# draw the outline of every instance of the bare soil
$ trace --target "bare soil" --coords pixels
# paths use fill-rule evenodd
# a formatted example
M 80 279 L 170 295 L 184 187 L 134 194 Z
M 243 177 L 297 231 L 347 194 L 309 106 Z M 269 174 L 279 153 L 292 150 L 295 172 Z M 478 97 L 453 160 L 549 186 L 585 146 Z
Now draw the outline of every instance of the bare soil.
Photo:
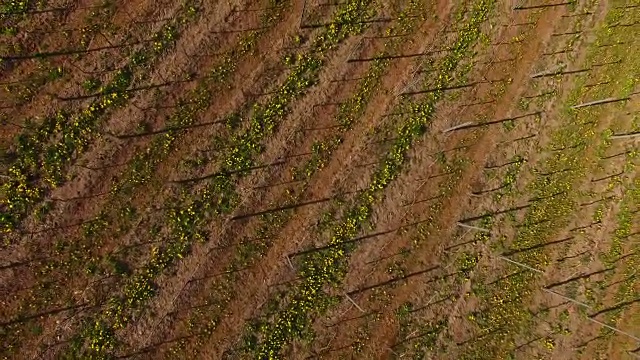
M 540 244 L 548 263 L 524 266 L 515 260 L 532 249 L 512 249 L 513 240 L 527 227 L 535 191 L 532 184 L 547 176 L 552 187 L 566 169 L 548 175 L 541 172 L 555 156 L 573 156 L 570 149 L 554 149 L 558 137 L 574 118 L 568 106 L 600 99 L 608 85 L 616 95 L 626 83 L 616 77 L 616 67 L 640 76 L 624 64 L 628 54 L 603 45 L 595 29 L 605 26 L 608 14 L 626 3 L 629 11 L 621 23 L 640 16 L 636 3 L 589 2 L 548 6 L 528 0 L 519 5 L 497 2 L 475 46 L 459 65 L 469 69 L 439 101 L 426 131 L 407 153 L 403 172 L 386 188 L 359 235 L 342 285 L 326 289 L 340 300 L 325 313 L 312 316 L 313 340 L 294 340 L 283 349 L 283 359 L 395 358 L 476 359 L 481 347 L 520 359 L 627 359 L 637 350 L 638 302 L 618 303 L 625 283 L 634 290 L 638 227 L 637 204 L 622 207 L 638 178 L 632 153 L 638 141 L 607 140 L 607 134 L 637 133 L 638 91 L 624 101 L 581 110 L 595 114 L 591 132 L 577 139 L 580 172 L 566 192 L 575 200 L 575 208 L 560 228 L 541 235 Z M 247 130 L 256 105 L 266 103 L 291 72 L 284 57 L 306 52 L 331 20 L 340 4 L 315 1 L 288 1 L 274 26 L 261 30 L 262 15 L 274 2 L 235 0 L 195 4 L 199 16 L 184 25 L 172 48 L 152 65 L 135 73 L 134 92 L 124 105 L 107 113 L 88 146 L 65 171 L 68 180 L 45 195 L 0 250 L 0 338 L 2 358 L 65 358 L 89 322 L 112 311 L 109 299 L 121 296 L 132 275 L 139 273 L 169 236 L 168 210 L 202 190 L 208 178 L 222 170 L 229 141 Z M 175 358 L 230 359 L 251 357 L 246 337 L 250 322 L 269 318 L 288 303 L 288 291 L 301 281 L 299 253 L 328 245 L 330 224 L 340 221 L 386 156 L 403 119 L 399 105 L 425 96 L 424 86 L 433 83 L 425 59 L 440 62 L 454 41 L 473 2 L 438 1 L 423 5 L 424 14 L 409 34 L 388 33 L 409 2 L 398 0 L 376 1 L 376 21 L 368 22 L 360 34 L 346 38 L 326 53 L 316 82 L 290 104 L 287 114 L 263 144 L 254 168 L 234 178 L 238 204 L 232 213 L 212 216 L 202 226 L 204 241 L 191 244 L 188 254 L 153 279 L 154 295 L 112 334 L 118 342 L 110 352 L 116 358 L 154 359 Z M 11 154 L 28 118 L 37 123 L 61 108 L 75 114 L 91 104 L 82 85 L 91 77 L 107 82 L 142 43 L 100 51 L 4 63 L 0 77 L 2 83 L 22 82 L 46 68 L 65 67 L 64 77 L 39 85 L 30 99 L 21 101 L 10 90 L 2 91 L 2 116 L 11 121 L 0 128 L 0 147 Z M 90 49 L 149 38 L 183 9 L 184 2 L 139 1 L 113 2 L 114 10 L 94 17 L 98 1 L 64 2 L 66 10 L 29 16 L 19 23 L 20 36 L 8 37 L 1 50 L 21 48 L 21 54 L 61 50 L 82 41 L 82 27 L 95 21 L 107 27 L 85 44 Z M 242 47 L 242 38 L 252 30 L 258 34 L 253 51 L 240 57 L 224 85 L 210 85 L 211 101 L 198 113 L 195 125 L 183 131 L 143 185 L 131 177 L 134 162 L 163 136 L 169 120 L 227 54 Z M 512 309 L 529 314 L 528 323 L 487 329 L 477 319 L 491 302 L 509 289 L 509 280 L 526 272 L 539 273 Z M 347 131 L 336 122 L 342 105 L 354 96 L 381 50 L 396 37 L 402 40 L 353 124 Z M 341 140 L 320 168 L 303 180 L 294 172 L 316 156 L 314 148 L 337 137 Z M 612 267 L 607 260 L 628 210 L 631 228 Z M 87 225 L 102 217 L 109 219 L 105 229 L 93 238 L 85 236 Z M 230 127 L 223 122 L 231 114 L 239 115 L 239 124 Z M 119 182 L 128 184 L 130 192 L 112 191 Z M 52 208 L 42 216 L 34 210 L 47 204 Z M 615 324 L 608 316 L 619 309 Z M 260 231 L 270 224 L 268 236 Z M 482 223 L 491 214 L 492 224 Z

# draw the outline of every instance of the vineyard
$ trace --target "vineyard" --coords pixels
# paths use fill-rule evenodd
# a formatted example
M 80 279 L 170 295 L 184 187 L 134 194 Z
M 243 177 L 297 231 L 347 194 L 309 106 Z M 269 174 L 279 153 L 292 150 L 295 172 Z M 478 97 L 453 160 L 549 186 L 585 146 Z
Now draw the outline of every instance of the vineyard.
M 603 359 L 640 359 L 640 39 L 640 0 L 466 0 L 462 1 L 418 0 L 0 0 L 0 359 Z

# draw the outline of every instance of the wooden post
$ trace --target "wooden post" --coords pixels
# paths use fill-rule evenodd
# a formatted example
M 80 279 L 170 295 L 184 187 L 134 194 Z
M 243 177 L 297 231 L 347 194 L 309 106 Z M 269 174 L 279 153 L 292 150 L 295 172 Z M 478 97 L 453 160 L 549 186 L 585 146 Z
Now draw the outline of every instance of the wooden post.
M 592 307 L 586 304 L 576 300 L 563 295 L 558 293 L 554 291 L 543 287 L 542 290 L 549 293 L 560 297 L 564 299 L 572 302 L 578 305 L 582 306 L 586 308 L 591 309 Z
M 638 133 L 627 134 L 615 135 L 611 136 L 611 139 L 626 139 L 640 137 L 640 132 L 636 132 Z
M 593 101 L 576 105 L 575 105 L 570 108 L 574 109 L 577 109 L 585 107 L 593 106 L 597 105 L 626 100 L 629 100 L 629 96 L 625 98 L 608 98 L 600 100 Z
M 562 71 L 564 67 L 562 66 L 560 66 L 555 69 L 551 70 L 547 70 L 536 73 L 531 75 L 531 78 L 535 78 L 540 77 L 551 74 L 557 73 L 558 71 Z
M 570 2 L 561 2 L 559 3 L 552 4 L 538 5 L 531 5 L 517 6 L 513 7 L 514 12 L 515 11 L 520 10 L 541 9 L 539 8 L 555 7 L 560 6 L 569 5 L 572 3 Z
M 442 131 L 443 134 L 468 126 L 474 125 L 474 123 L 472 122 L 468 122 L 461 124 L 451 127 Z
M 529 266 L 521 263 L 502 256 L 497 256 L 498 258 L 506 261 L 520 266 L 535 272 L 537 272 L 541 274 L 544 274 L 544 272 L 542 271 Z
M 302 25 L 301 24 L 305 13 L 306 5 L 306 0 L 303 1 L 303 6 L 302 10 L 298 24 L 298 28 L 300 29 Z
M 285 255 L 285 258 L 287 263 L 292 270 L 295 271 L 295 269 L 291 261 L 291 260 L 288 255 Z
M 458 223 L 455 225 L 465 228 L 479 231 L 484 232 L 490 233 L 490 230 L 488 229 L 472 226 L 464 224 L 460 222 L 456 222 Z
M 639 342 L 640 342 L 640 338 L 621 330 L 592 318 L 593 317 L 587 317 L 587 319 L 598 324 L 614 331 L 615 332 L 625 335 Z
M 359 306 L 347 293 L 344 293 L 344 296 L 359 310 L 363 313 L 366 313 L 366 311 Z
M 628 350 L 627 353 L 633 357 L 639 359 L 640 359 L 640 355 L 637 354 L 630 350 Z

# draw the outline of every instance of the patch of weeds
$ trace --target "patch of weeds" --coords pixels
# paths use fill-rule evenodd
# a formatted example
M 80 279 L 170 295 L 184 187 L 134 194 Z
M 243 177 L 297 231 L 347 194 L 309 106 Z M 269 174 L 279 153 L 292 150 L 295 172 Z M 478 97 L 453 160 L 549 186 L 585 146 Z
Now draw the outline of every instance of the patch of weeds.
M 88 93 L 94 93 L 98 91 L 102 85 L 102 83 L 99 79 L 92 77 L 83 82 L 82 84 L 82 88 Z
M 119 276 L 127 276 L 131 274 L 131 270 L 129 265 L 125 262 L 124 261 L 117 258 L 112 255 L 111 255 L 107 257 L 107 263 L 111 272 Z
M 46 201 L 44 202 L 35 208 L 34 212 L 34 216 L 38 221 L 42 221 L 47 214 L 53 209 L 53 205 L 54 205 L 52 201 Z
M 508 132 L 513 130 L 514 128 L 515 130 L 516 125 L 514 120 L 507 120 L 502 123 L 503 128 Z

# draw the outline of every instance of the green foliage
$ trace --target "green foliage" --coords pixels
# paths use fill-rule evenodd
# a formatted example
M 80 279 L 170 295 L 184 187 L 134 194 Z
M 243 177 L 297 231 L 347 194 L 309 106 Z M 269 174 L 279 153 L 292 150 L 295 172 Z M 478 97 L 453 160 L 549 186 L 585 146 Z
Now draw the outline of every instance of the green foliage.
M 102 82 L 98 79 L 92 77 L 86 80 L 82 83 L 82 88 L 89 93 L 93 93 L 97 91 L 100 87 Z
M 412 303 L 408 302 L 403 304 L 396 310 L 396 315 L 399 320 L 401 323 L 406 322 L 412 311 L 414 307 Z
M 420 332 L 420 336 L 413 346 L 414 350 L 413 359 L 417 360 L 427 358 L 427 354 L 434 349 L 440 333 L 448 327 L 448 322 L 445 318 L 445 320 L 440 320 L 432 324 L 429 324 L 423 327 Z
M 478 256 L 473 254 L 468 253 L 464 253 L 456 259 L 457 270 L 464 279 L 465 280 L 469 280 L 471 273 L 475 268 L 478 262 L 479 258 Z
M 89 340 L 89 346 L 91 350 L 96 353 L 101 353 L 107 350 L 114 348 L 116 341 L 114 332 L 102 321 L 96 321 L 87 328 L 86 335 Z M 99 355 L 96 359 L 100 359 Z
M 132 272 L 131 271 L 128 265 L 123 261 L 116 258 L 112 256 L 108 256 L 107 261 L 111 269 L 114 274 L 122 276 L 123 275 L 128 275 Z
M 130 97 L 128 90 L 134 80 L 134 74 L 137 69 L 152 65 L 159 56 L 172 46 L 178 35 L 178 24 L 171 23 L 166 25 L 153 36 L 154 41 L 131 58 L 128 64 L 116 72 L 111 81 L 104 86 L 90 79 L 84 84 L 87 88 L 97 90 L 97 95 L 90 105 L 83 110 L 74 114 L 64 111 L 60 111 L 44 119 L 40 125 L 33 132 L 21 134 L 18 139 L 18 147 L 15 154 L 17 159 L 8 170 L 10 179 L 2 185 L 2 191 L 6 197 L 0 200 L 0 232 L 8 233 L 13 231 L 21 219 L 25 216 L 28 209 L 42 198 L 47 190 L 57 187 L 67 180 L 65 171 L 73 159 L 87 148 L 96 131 L 102 117 L 110 111 L 124 104 Z M 54 69 L 53 76 L 57 76 L 61 69 Z M 49 139 L 61 139 L 52 143 Z
M 3 17 L 7 15 L 23 14 L 29 9 L 33 2 L 34 1 L 28 0 L 3 0 L 0 4 L 0 12 Z
M 47 74 L 47 80 L 49 81 L 53 81 L 61 78 L 64 76 L 65 70 L 63 67 L 57 67 L 50 69 Z

